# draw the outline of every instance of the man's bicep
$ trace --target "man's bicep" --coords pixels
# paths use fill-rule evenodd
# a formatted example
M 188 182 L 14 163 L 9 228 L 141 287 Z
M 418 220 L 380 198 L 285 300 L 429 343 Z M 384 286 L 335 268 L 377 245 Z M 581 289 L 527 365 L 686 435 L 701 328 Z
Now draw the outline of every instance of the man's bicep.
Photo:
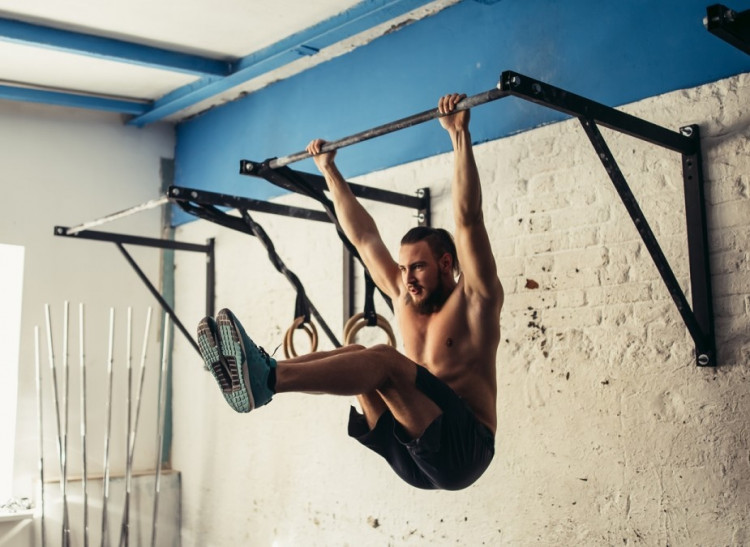
M 369 272 L 375 284 L 391 298 L 397 297 L 399 293 L 399 285 L 400 273 L 397 262 L 395 261 L 380 237 L 372 237 L 360 242 L 358 250 L 365 266 Z
M 467 289 L 478 292 L 487 297 L 493 297 L 497 291 L 501 290 L 498 278 L 497 267 L 488 234 L 485 227 L 481 222 L 476 224 L 457 228 L 456 233 L 457 252 L 464 280 L 464 284 Z

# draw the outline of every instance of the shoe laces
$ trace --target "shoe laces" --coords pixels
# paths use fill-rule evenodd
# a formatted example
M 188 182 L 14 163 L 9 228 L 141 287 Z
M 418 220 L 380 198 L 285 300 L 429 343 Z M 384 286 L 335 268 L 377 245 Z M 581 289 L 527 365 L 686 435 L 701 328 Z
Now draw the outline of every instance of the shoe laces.
M 256 347 L 263 358 L 267 363 L 270 361 L 270 357 L 264 348 L 260 346 L 256 346 Z

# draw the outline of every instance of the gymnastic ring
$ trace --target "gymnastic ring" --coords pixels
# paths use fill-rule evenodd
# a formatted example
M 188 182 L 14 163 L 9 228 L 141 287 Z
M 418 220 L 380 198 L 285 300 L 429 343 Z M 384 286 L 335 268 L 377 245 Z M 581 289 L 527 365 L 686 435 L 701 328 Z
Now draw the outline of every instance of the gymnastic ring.
M 312 322 L 306 323 L 303 315 L 294 319 L 293 323 L 286 332 L 283 347 L 285 358 L 289 359 L 298 356 L 294 347 L 293 336 L 296 329 L 301 327 L 309 336 L 311 345 L 310 353 L 317 351 L 318 341 L 318 335 L 316 327 Z
M 345 346 L 354 343 L 355 336 L 363 327 L 368 326 L 368 323 L 364 316 L 363 312 L 350 318 L 345 327 Z M 392 347 L 396 347 L 396 339 L 392 328 L 386 319 L 380 315 L 376 314 L 377 323 L 376 325 L 385 332 L 388 337 L 388 344 Z
M 364 320 L 365 316 L 365 312 L 361 312 L 356 314 L 349 318 L 345 324 L 343 331 L 343 336 L 345 340 L 350 339 L 349 333 L 353 326 L 360 321 Z M 377 317 L 381 317 L 376 315 Z
M 343 336 L 345 340 L 348 338 L 349 332 L 352 326 L 362 319 L 366 315 L 361 312 L 350 317 L 345 324 L 343 331 Z
M 303 315 L 295 319 L 292 325 L 286 332 L 283 346 L 284 354 L 287 359 L 299 356 L 298 355 L 295 350 L 293 340 L 294 331 L 300 327 L 307 333 L 311 341 L 311 347 L 310 352 L 313 352 L 317 350 L 318 338 L 317 329 L 313 323 L 305 323 Z

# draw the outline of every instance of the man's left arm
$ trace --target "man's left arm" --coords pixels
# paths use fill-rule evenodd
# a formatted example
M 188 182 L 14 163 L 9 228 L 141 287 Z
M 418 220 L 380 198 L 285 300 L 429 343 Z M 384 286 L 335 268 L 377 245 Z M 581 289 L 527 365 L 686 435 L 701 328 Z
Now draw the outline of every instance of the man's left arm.
M 470 110 L 465 110 L 439 118 L 441 124 L 449 133 L 454 148 L 454 173 L 452 187 L 452 198 L 454 211 L 456 246 L 463 277 L 464 290 L 483 299 L 498 300 L 502 303 L 503 290 L 497 274 L 497 268 L 483 216 L 481 186 L 477 167 L 473 152 L 469 128 Z M 465 96 L 454 94 L 441 98 L 438 109 L 444 114 L 452 112 L 456 104 Z

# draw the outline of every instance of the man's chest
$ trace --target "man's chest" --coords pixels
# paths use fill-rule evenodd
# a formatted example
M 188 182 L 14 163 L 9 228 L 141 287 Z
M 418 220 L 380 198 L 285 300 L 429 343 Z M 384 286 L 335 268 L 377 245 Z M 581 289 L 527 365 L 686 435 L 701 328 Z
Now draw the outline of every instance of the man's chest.
M 466 345 L 471 339 L 466 318 L 466 310 L 449 302 L 440 311 L 427 315 L 421 315 L 412 309 L 406 308 L 399 315 L 399 324 L 406 354 L 410 359 L 429 368 L 441 368 L 452 363 L 460 362 L 460 355 L 466 352 Z

